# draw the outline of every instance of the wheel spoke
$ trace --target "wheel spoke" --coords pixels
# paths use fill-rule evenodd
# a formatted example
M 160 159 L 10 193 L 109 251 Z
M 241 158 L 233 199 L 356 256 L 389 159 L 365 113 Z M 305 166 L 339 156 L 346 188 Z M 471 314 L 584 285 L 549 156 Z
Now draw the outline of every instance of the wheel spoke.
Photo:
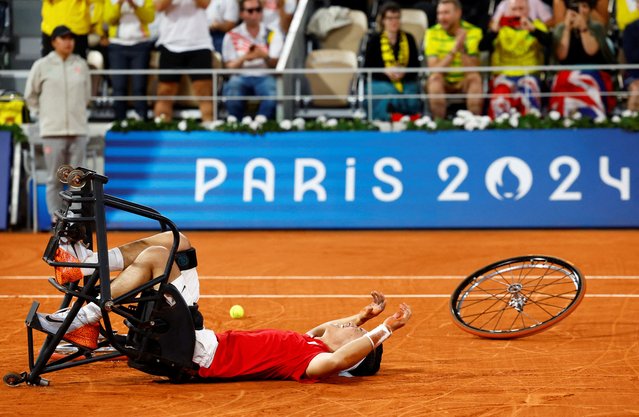
M 532 255 L 528 257 L 520 257 L 495 263 L 475 273 L 464 281 L 455 293 L 455 298 L 450 301 L 455 312 L 454 317 L 462 326 L 472 333 L 493 338 L 504 338 L 524 336 L 541 331 L 571 312 L 583 296 L 580 273 L 576 269 L 560 259 Z

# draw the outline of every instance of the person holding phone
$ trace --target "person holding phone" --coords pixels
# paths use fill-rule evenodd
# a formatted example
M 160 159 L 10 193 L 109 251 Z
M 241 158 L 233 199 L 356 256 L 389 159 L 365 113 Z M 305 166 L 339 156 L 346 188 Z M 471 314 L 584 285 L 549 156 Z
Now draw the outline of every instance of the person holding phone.
M 571 0 L 568 4 L 564 20 L 555 30 L 553 36 L 553 46 L 554 56 L 561 65 L 604 65 L 617 62 L 607 42 L 604 26 L 593 19 L 592 12 L 597 0 Z M 550 108 L 559 112 L 564 116 L 569 116 L 576 112 L 591 118 L 603 118 L 615 107 L 616 102 L 613 96 L 601 94 L 612 91 L 612 78 L 606 71 L 592 70 L 565 70 L 557 73 L 554 77 L 550 102 Z
M 528 17 L 532 20 L 540 20 L 548 27 L 554 26 L 553 11 L 551 6 L 552 4 L 552 0 L 529 0 L 528 3 L 529 13 Z M 491 24 L 495 21 L 500 21 L 500 19 L 506 15 L 510 7 L 510 0 L 502 0 L 497 6 L 491 20 Z
M 590 7 L 591 11 L 590 13 L 591 19 L 606 27 L 609 21 L 609 15 L 608 8 L 609 0 L 593 0 Z M 574 0 L 553 0 L 553 14 L 555 23 L 558 24 L 564 21 L 569 10 L 576 12 L 578 11 L 578 6 Z
M 490 100 L 489 115 L 494 118 L 513 109 L 525 114 L 533 110 L 540 111 L 541 107 L 540 88 L 540 80 L 537 71 L 531 71 L 517 68 L 523 66 L 535 66 L 544 64 L 544 49 L 550 46 L 552 39 L 545 24 L 540 19 L 530 19 L 528 0 L 507 0 L 509 9 L 497 20 L 493 20 L 488 31 L 480 43 L 480 49 L 491 52 L 491 65 L 511 68 L 494 72 L 491 82 L 491 89 L 492 95 Z
M 226 68 L 235 69 L 246 69 L 251 71 L 234 75 L 224 84 L 223 93 L 227 100 L 226 106 L 229 114 L 239 119 L 243 118 L 245 111 L 245 100 L 232 99 L 236 97 L 258 96 L 260 101 L 256 115 L 262 115 L 269 119 L 275 119 L 276 103 L 274 98 L 277 94 L 275 78 L 263 70 L 276 67 L 283 45 L 283 35 L 278 29 L 269 29 L 263 22 L 263 6 L 260 0 L 240 0 L 240 18 L 244 22 L 225 34 L 222 50 L 222 56 Z

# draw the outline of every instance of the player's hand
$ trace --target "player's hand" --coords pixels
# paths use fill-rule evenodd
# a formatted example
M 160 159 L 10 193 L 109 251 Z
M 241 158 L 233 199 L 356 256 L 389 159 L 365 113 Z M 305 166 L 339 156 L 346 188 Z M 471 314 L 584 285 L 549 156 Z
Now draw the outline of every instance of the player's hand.
M 389 317 L 384 321 L 384 325 L 385 325 L 393 332 L 399 329 L 405 325 L 411 317 L 412 313 L 410 306 L 404 303 L 400 303 L 399 309 L 396 313 Z
M 361 324 L 377 316 L 384 311 L 386 303 L 385 296 L 380 292 L 376 291 L 372 291 L 371 295 L 373 299 L 371 303 L 364 307 L 359 313 L 359 320 Z

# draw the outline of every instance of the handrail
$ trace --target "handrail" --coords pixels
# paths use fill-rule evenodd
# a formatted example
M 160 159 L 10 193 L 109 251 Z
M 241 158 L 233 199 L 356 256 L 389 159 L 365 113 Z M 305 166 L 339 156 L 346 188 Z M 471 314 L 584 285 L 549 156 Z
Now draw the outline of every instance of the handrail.
M 281 87 L 275 96 L 238 96 L 232 98 L 238 100 L 275 100 L 279 103 L 285 103 L 306 102 L 310 100 L 328 100 L 335 99 L 344 100 L 361 105 L 365 102 L 371 103 L 371 99 L 390 98 L 416 98 L 423 100 L 434 98 L 461 99 L 471 97 L 483 98 L 488 99 L 495 96 L 488 91 L 477 94 L 457 94 L 453 93 L 439 94 L 431 94 L 425 91 L 415 94 L 373 94 L 370 88 L 356 93 L 328 95 L 315 95 L 308 93 L 301 97 L 298 91 L 293 94 L 283 94 Z M 414 68 L 406 68 L 398 70 L 408 74 L 454 73 L 478 72 L 486 74 L 511 70 L 533 73 L 545 72 L 549 73 L 565 70 L 601 70 L 608 71 L 639 70 L 639 64 L 609 64 L 605 65 L 554 65 L 532 66 L 489 66 L 430 68 L 426 67 Z M 384 68 L 325 68 L 319 69 L 289 68 L 287 69 L 215 69 L 184 70 L 179 72 L 186 74 L 209 74 L 213 77 L 224 75 L 261 73 L 278 76 L 287 75 L 301 76 L 309 74 L 357 74 L 370 82 L 374 74 L 384 73 Z M 146 69 L 148 70 L 90 70 L 91 75 L 103 75 L 158 74 L 175 73 L 175 70 Z M 170 100 L 186 100 L 190 101 L 205 100 L 216 102 L 222 102 L 229 99 L 220 95 L 217 89 L 212 89 L 211 94 L 206 96 L 181 95 L 160 97 Z M 111 101 L 138 100 L 157 100 L 160 96 L 155 95 L 133 96 L 135 95 L 117 96 L 92 96 L 92 102 L 100 103 L 107 99 Z M 25 78 L 29 75 L 27 70 L 0 70 L 0 81 L 4 77 Z M 611 96 L 624 98 L 629 96 L 629 91 L 621 91 L 601 92 L 602 97 Z M 539 92 L 538 96 L 542 98 L 553 97 L 561 94 L 550 92 Z M 292 114 L 284 114 L 280 118 L 292 118 Z
M 397 72 L 412 73 L 437 73 L 476 72 L 487 73 L 517 70 L 527 72 L 535 72 L 571 70 L 592 70 L 615 71 L 633 69 L 639 69 L 639 64 L 593 64 L 591 65 L 546 65 L 524 66 L 483 66 L 461 67 L 442 67 L 398 68 Z M 342 73 L 369 73 L 373 74 L 386 72 L 384 68 L 355 68 L 351 69 L 337 68 L 305 69 L 307 68 L 279 69 L 262 68 L 258 69 L 199 69 L 179 70 L 180 74 L 188 75 L 193 74 L 232 75 L 252 75 L 257 73 L 266 75 L 299 74 Z M 90 75 L 127 75 L 144 74 L 148 75 L 175 74 L 176 69 L 113 70 L 102 70 L 92 69 Z M 0 77 L 15 78 L 27 78 L 29 70 L 0 70 Z

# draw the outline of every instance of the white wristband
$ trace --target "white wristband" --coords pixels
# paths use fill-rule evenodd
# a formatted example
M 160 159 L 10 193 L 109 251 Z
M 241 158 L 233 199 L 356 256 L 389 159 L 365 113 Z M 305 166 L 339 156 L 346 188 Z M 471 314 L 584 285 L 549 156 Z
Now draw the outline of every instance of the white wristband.
M 384 324 L 381 324 L 369 332 L 367 332 L 365 336 L 369 339 L 374 349 L 383 343 L 387 339 L 393 334 Z

